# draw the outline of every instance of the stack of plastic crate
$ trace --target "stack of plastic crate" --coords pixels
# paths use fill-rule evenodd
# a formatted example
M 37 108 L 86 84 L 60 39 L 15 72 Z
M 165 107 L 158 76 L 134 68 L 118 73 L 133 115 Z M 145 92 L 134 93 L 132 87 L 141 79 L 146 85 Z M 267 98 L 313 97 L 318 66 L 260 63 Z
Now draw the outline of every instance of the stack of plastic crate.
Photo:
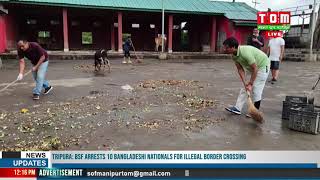
M 289 121 L 288 125 L 289 129 L 312 134 L 318 134 L 319 130 L 319 122 L 320 112 L 319 108 L 309 109 L 311 108 L 303 108 L 301 109 L 294 109 L 290 110 L 289 117 Z
M 287 120 L 289 120 L 289 114 L 292 109 L 298 110 L 304 108 L 313 109 L 314 105 L 312 104 L 308 104 L 308 98 L 306 97 L 290 96 L 286 96 L 285 101 L 283 101 L 282 119 Z
M 284 102 L 283 103 L 283 107 L 282 118 L 286 120 L 289 120 L 288 124 L 288 128 L 292 130 L 308 133 L 313 134 L 318 134 L 319 130 L 320 109 L 313 104 L 309 104 L 308 102 L 308 98 L 306 97 L 287 96 Z

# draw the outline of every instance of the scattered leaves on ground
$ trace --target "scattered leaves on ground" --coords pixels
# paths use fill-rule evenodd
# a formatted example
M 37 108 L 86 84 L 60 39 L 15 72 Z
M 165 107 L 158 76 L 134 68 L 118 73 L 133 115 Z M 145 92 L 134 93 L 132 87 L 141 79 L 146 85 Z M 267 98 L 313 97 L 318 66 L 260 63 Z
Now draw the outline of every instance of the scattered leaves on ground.
M 205 89 L 206 86 L 197 81 L 179 80 L 147 80 L 132 86 L 136 89 L 131 93 L 118 96 L 105 95 L 102 91 L 95 90 L 89 91 L 90 95 L 72 99 L 67 99 L 63 102 L 55 103 L 47 101 L 40 105 L 35 105 L 28 107 L 27 111 L 9 112 L 0 111 L 0 119 L 2 124 L 0 134 L 0 148 L 6 150 L 62 150 L 77 147 L 85 147 L 89 144 L 94 145 L 95 141 L 100 138 L 94 136 L 96 132 L 104 132 L 108 129 L 126 128 L 130 132 L 138 129 L 150 133 L 161 133 L 161 130 L 170 129 L 174 134 L 178 130 L 198 132 L 225 119 L 217 118 L 211 115 L 205 115 L 211 109 L 216 108 L 217 103 L 213 97 L 204 97 L 198 94 L 199 89 Z M 92 67 L 90 66 L 83 66 L 82 68 Z M 105 147 L 102 144 L 96 146 Z M 111 149 L 116 147 L 107 147 Z

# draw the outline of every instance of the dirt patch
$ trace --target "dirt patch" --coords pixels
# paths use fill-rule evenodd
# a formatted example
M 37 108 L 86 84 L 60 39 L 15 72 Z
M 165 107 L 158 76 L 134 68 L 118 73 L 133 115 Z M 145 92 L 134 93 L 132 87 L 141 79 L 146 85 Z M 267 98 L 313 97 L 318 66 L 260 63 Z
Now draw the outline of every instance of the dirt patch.
M 30 107 L 26 107 L 25 111 L 11 112 L 0 112 L 0 121 L 3 125 L 0 134 L 0 146 L 2 150 L 61 150 L 79 146 L 83 147 L 95 140 L 95 133 L 101 131 L 107 128 L 117 129 L 118 128 L 125 129 L 132 131 L 139 129 L 144 130 L 149 133 L 160 133 L 165 130 L 178 131 L 182 132 L 187 131 L 199 132 L 206 128 L 224 120 L 224 117 L 213 117 L 209 113 L 220 104 L 213 99 L 202 97 L 193 93 L 207 87 L 198 81 L 176 80 L 148 80 L 132 85 L 133 90 L 123 93 L 119 96 L 113 96 L 97 90 L 92 90 L 88 92 L 88 96 L 72 99 L 56 104 L 48 102 Z M 107 145 L 103 144 L 104 149 L 114 149 L 116 145 Z M 124 91 L 119 87 L 119 91 Z
M 196 85 L 194 84 L 198 82 L 197 81 L 193 81 L 179 80 L 147 80 L 142 82 L 138 85 L 141 87 L 146 88 L 156 89 L 154 88 L 160 87 L 160 88 L 164 86 L 189 86 Z

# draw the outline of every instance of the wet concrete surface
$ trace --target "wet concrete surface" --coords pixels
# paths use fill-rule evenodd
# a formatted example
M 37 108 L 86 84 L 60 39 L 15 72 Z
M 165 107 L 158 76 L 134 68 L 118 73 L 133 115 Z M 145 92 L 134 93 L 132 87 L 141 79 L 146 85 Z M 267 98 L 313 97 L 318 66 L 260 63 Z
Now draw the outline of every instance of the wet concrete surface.
M 122 65 L 120 60 L 111 60 L 112 68 L 111 73 L 106 72 L 94 73 L 91 61 L 51 61 L 49 67 L 48 78 L 54 88 L 50 95 L 42 96 L 39 101 L 33 101 L 31 97 L 34 84 L 30 75 L 0 95 L 0 150 L 23 149 L 95 150 L 99 149 L 128 150 L 320 150 L 320 136 L 307 134 L 287 129 L 285 120 L 281 120 L 282 102 L 286 95 L 293 95 L 302 96 L 309 91 L 318 77 L 320 63 L 286 62 L 281 65 L 280 81 L 275 84 L 267 83 L 261 108 L 265 118 L 265 124 L 259 125 L 244 115 L 238 116 L 225 112 L 224 107 L 234 103 L 236 99 L 241 86 L 234 64 L 229 60 L 194 60 L 167 62 L 162 62 L 155 60 L 144 60 L 144 63 L 135 65 Z M 14 60 L 5 60 L 0 71 L 0 89 L 16 78 L 18 70 L 18 62 Z M 134 88 L 133 91 L 121 89 L 122 85 L 129 85 Z M 315 90 L 315 103 L 319 102 L 319 90 Z M 24 114 L 19 111 L 24 107 L 30 111 Z

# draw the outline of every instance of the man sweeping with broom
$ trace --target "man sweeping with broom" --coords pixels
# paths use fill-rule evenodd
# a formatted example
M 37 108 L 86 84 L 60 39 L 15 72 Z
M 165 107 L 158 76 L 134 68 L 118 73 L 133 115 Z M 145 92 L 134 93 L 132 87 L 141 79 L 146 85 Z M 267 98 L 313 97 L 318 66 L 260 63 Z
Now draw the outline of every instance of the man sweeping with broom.
M 47 52 L 38 44 L 34 42 L 29 42 L 25 40 L 19 40 L 17 46 L 18 44 L 18 56 L 20 60 L 19 63 L 20 67 L 19 74 L 17 78 L 17 80 L 22 80 L 24 76 L 25 62 L 25 57 L 29 59 L 33 65 L 32 70 L 33 77 L 36 83 L 36 87 L 33 90 L 33 99 L 35 100 L 39 100 L 41 92 L 42 92 L 43 88 L 44 90 L 43 94 L 48 94 L 53 88 L 49 84 L 49 83 L 46 79 L 46 75 L 49 61 Z
M 131 50 L 132 45 L 130 37 L 128 37 L 124 43 L 123 45 L 124 55 L 124 59 L 122 63 L 125 64 L 132 64 L 130 53 L 130 48 Z
M 256 110 L 260 108 L 263 90 L 269 74 L 270 62 L 266 54 L 260 50 L 252 46 L 239 46 L 238 42 L 235 38 L 231 37 L 223 41 L 224 49 L 225 53 L 233 55 L 233 59 L 237 68 L 240 78 L 245 88 L 241 89 L 235 106 L 230 107 L 226 108 L 226 110 L 235 114 L 240 115 L 244 105 L 248 100 L 248 112 L 247 116 L 252 118 L 257 121 L 262 122 L 263 120 L 261 113 Z M 252 76 L 248 82 L 245 82 L 246 71 Z M 254 105 L 252 104 L 251 97 L 254 103 Z

